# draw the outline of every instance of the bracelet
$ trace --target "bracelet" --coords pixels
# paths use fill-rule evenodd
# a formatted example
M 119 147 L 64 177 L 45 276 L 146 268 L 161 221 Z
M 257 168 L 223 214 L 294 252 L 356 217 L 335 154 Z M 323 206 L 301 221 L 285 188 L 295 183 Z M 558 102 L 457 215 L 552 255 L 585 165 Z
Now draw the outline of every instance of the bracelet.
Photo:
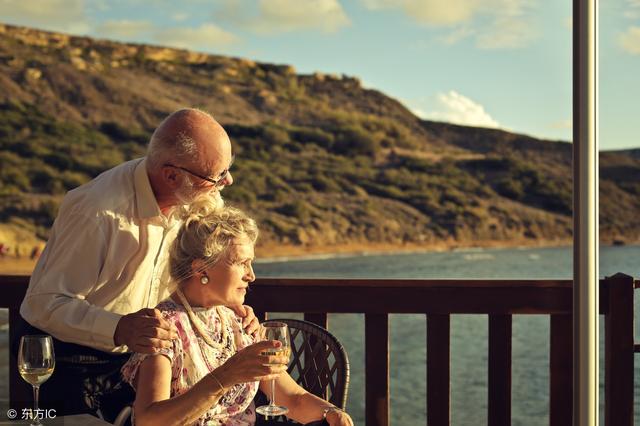
M 208 374 L 215 380 L 220 387 L 220 391 L 223 393 L 226 392 L 226 388 L 225 388 L 220 380 L 212 373 Z
M 339 408 L 334 406 L 335 407 L 328 407 L 323 409 L 322 419 L 325 420 L 328 413 L 331 412 L 336 411 L 340 412 L 344 411 Z

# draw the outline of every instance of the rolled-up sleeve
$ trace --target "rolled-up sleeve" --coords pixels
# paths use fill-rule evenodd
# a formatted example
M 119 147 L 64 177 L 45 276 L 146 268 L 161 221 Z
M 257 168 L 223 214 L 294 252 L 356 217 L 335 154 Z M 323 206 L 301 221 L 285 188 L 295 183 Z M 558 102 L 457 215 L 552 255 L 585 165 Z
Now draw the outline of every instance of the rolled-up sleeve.
M 60 340 L 84 345 L 107 351 L 124 350 L 115 347 L 113 336 L 121 315 L 91 304 L 85 298 L 98 286 L 98 279 L 108 251 L 107 228 L 111 225 L 106 218 L 90 217 L 72 213 L 59 215 L 52 229 L 51 236 L 31 277 L 29 288 L 20 309 L 22 317 L 33 325 L 49 333 Z

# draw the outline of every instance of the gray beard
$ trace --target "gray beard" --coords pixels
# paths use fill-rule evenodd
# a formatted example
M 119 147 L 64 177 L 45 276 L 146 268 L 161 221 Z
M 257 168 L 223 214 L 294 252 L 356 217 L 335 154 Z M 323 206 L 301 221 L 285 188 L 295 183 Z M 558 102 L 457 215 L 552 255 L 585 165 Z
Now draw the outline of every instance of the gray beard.
M 192 199 L 190 200 L 176 194 L 182 204 L 175 210 L 179 218 L 184 219 L 193 213 L 194 210 L 200 210 L 204 208 L 207 210 L 216 210 L 224 207 L 224 200 L 220 192 L 221 191 L 216 191 L 198 195 L 195 197 L 188 197 Z

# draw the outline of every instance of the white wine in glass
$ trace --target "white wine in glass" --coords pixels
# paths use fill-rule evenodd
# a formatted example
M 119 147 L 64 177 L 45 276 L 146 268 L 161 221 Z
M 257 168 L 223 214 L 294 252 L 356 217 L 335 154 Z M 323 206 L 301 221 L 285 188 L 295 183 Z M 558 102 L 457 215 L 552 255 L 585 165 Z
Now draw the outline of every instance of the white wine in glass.
M 290 357 L 291 349 L 290 338 L 288 328 L 286 323 L 277 321 L 266 321 L 261 326 L 262 338 L 265 340 L 277 340 L 281 342 L 281 346 L 277 348 L 273 348 L 262 352 L 263 355 L 276 356 L 285 356 Z M 275 401 L 275 378 L 271 382 L 271 392 L 270 403 L 256 408 L 256 412 L 265 416 L 277 416 L 286 414 L 289 411 L 287 407 L 277 405 Z
M 18 356 L 18 368 L 20 373 L 24 380 L 32 385 L 34 396 L 34 408 L 31 426 L 41 426 L 42 424 L 36 414 L 38 410 L 39 389 L 41 384 L 48 380 L 55 368 L 55 358 L 52 337 L 47 335 L 26 335 L 21 337 Z

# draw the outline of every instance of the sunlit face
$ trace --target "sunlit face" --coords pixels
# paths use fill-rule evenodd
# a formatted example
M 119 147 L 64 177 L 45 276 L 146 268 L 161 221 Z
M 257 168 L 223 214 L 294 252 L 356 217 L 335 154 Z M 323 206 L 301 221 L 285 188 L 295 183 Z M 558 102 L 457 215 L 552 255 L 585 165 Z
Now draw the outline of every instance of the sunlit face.
M 233 244 L 229 248 L 225 256 L 207 271 L 209 282 L 207 286 L 207 291 L 210 291 L 216 300 L 223 305 L 230 306 L 243 304 L 249 284 L 255 280 L 255 275 L 252 266 L 252 262 L 254 258 L 254 244 L 246 237 L 235 239 Z
M 211 197 L 219 201 L 223 200 L 220 193 L 224 187 L 233 184 L 233 178 L 229 170 L 234 159 L 230 155 L 228 163 L 219 160 L 215 162 L 213 170 L 221 170 L 223 171 L 209 173 L 210 176 L 217 176 L 214 178 L 206 178 L 216 181 L 217 185 L 203 178 L 206 173 L 200 172 L 194 172 L 186 168 L 180 168 L 183 174 L 183 178 L 179 188 L 175 189 L 175 196 L 183 206 L 191 204 L 200 197 Z M 221 169 L 222 164 L 227 164 L 226 168 Z M 190 167 L 195 169 L 195 166 Z
M 230 170 L 233 160 L 231 144 L 226 133 L 213 135 L 209 132 L 201 135 L 197 134 L 193 136 L 201 139 L 197 149 L 198 151 L 193 161 L 186 164 L 167 164 L 167 166 L 174 168 L 180 173 L 182 178 L 179 187 L 174 190 L 175 197 L 181 205 L 190 205 L 199 197 L 213 197 L 221 201 L 220 191 L 234 182 Z
M 190 186 L 203 191 L 221 191 L 224 187 L 233 184 L 233 179 L 230 170 L 234 160 L 232 155 L 227 167 L 219 173 L 214 172 L 207 176 L 202 172 L 195 172 L 188 168 L 173 166 L 188 174 L 191 179 L 186 182 L 190 182 Z M 217 161 L 216 164 L 226 164 L 223 162 Z M 219 169 L 219 165 L 213 169 Z
M 193 181 L 194 187 L 207 191 L 219 191 L 233 183 L 233 179 L 230 170 L 234 160 L 231 143 L 226 133 L 222 132 L 215 135 L 216 136 L 207 135 L 205 139 L 201 139 L 198 148 L 199 154 L 198 158 L 200 162 L 197 172 L 201 178 L 205 176 L 205 179 L 197 179 Z

